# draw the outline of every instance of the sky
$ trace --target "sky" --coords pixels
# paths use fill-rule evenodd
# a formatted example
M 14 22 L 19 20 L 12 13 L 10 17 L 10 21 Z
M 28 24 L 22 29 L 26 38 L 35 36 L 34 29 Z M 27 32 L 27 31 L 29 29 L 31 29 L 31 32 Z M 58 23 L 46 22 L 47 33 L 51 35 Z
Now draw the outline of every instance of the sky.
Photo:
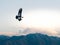
M 60 36 L 60 32 L 59 34 L 60 30 L 60 0 L 0 0 L 0 34 L 14 35 L 16 35 L 24 33 L 25 34 L 26 33 L 37 32 L 51 35 L 55 35 Z M 21 19 L 23 20 L 19 22 L 19 21 L 15 19 L 16 14 L 17 15 L 19 8 L 23 8 L 22 16 L 25 18 Z

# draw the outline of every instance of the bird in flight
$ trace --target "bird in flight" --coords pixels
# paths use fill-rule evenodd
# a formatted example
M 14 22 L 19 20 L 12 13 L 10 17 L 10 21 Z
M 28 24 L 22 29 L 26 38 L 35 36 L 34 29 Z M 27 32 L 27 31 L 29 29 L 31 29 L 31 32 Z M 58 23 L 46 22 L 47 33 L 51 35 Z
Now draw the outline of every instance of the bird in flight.
M 22 8 L 20 8 L 18 12 L 18 15 L 16 15 L 16 20 L 17 18 L 20 22 L 21 21 L 23 17 L 22 16 Z

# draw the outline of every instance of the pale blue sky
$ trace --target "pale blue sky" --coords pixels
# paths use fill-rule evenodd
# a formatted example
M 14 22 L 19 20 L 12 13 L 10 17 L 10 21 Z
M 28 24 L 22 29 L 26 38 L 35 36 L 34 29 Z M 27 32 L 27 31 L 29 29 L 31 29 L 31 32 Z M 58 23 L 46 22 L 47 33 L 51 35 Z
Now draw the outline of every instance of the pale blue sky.
M 52 9 L 56 9 L 60 10 L 60 0 L 0 0 L 0 32 L 15 32 L 20 29 L 17 29 L 20 27 L 17 27 L 17 23 L 15 26 L 14 21 L 16 23 L 18 21 L 15 19 L 15 17 L 17 14 L 19 8 L 23 8 L 23 12 L 26 12 L 24 11 L 32 9 L 36 9 L 40 8 L 38 9 L 45 8 Z M 16 22 L 15 21 L 16 20 Z

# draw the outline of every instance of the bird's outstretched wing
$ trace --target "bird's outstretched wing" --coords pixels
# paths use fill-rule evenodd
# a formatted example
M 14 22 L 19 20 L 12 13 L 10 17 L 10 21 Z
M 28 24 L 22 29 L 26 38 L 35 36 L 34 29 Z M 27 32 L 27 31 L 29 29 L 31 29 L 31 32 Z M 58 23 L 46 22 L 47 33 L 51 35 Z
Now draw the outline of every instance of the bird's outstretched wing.
M 22 12 L 22 8 L 20 8 L 18 14 L 19 15 L 20 13 L 20 16 Z

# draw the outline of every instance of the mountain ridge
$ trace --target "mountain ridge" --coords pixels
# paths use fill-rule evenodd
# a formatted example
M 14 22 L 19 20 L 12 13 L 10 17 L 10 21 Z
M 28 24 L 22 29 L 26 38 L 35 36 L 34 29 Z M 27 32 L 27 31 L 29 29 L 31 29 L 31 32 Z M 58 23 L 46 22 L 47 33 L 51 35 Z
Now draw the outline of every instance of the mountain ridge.
M 38 33 L 32 33 L 34 34 L 30 34 L 18 36 L 13 36 L 9 37 L 9 36 L 0 35 L 0 45 L 60 45 L 60 38 L 59 37 L 49 36 L 44 34 Z

